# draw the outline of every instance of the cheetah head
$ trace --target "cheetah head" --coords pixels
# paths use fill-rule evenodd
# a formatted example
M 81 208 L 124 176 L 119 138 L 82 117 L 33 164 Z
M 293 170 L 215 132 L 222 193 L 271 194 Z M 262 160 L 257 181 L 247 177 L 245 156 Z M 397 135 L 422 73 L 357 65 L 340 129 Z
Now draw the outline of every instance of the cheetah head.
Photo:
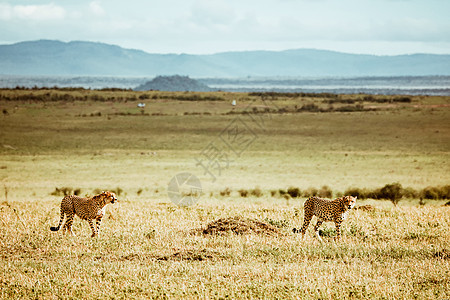
M 104 199 L 109 200 L 109 202 L 113 204 L 114 204 L 116 200 L 117 202 L 117 198 L 115 194 L 116 193 L 114 193 L 107 191 L 102 191 L 101 195 L 102 195 Z
M 346 206 L 349 210 L 353 208 L 356 204 L 357 196 L 355 197 L 349 196 L 345 196 L 344 198 L 344 202 Z

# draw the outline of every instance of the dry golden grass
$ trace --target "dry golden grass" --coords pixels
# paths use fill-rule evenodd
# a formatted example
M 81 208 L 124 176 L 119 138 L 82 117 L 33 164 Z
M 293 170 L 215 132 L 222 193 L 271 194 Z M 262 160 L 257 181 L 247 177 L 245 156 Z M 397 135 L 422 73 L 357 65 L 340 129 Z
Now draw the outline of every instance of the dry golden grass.
M 311 225 L 304 240 L 290 230 L 301 223 L 303 214 L 300 206 L 289 206 L 272 199 L 263 199 L 264 204 L 257 204 L 251 199 L 234 205 L 222 204 L 200 205 L 187 208 L 179 208 L 167 203 L 127 201 L 108 206 L 100 237 L 92 239 L 86 222 L 76 219 L 74 225 L 75 237 L 49 231 L 49 227 L 57 223 L 59 210 L 56 201 L 3 202 L 0 207 L 1 226 L 0 269 L 1 298 L 154 298 L 227 298 L 364 298 L 387 299 L 424 298 L 447 299 L 450 295 L 450 208 L 437 206 L 384 208 L 380 206 L 370 212 L 358 210 L 352 212 L 343 226 L 342 241 L 335 243 L 332 238 L 325 238 L 323 245 L 314 237 Z M 210 232 L 192 234 L 193 230 L 204 229 L 221 218 L 233 218 L 243 223 L 247 220 L 284 224 L 276 229 L 280 234 L 266 234 L 262 231 L 242 231 L 230 229 L 228 233 L 214 234 Z
M 262 98 L 245 94 L 221 93 L 181 93 L 67 90 L 0 90 L 0 97 L 0 135 L 0 299 L 138 298 L 205 298 L 396 299 L 450 299 L 450 208 L 442 206 L 443 201 L 429 201 L 420 206 L 418 199 L 402 200 L 397 208 L 389 202 L 370 200 L 356 203 L 374 207 L 354 210 L 343 224 L 341 242 L 335 243 L 332 237 L 334 225 L 326 224 L 323 229 L 325 242 L 321 244 L 314 236 L 311 225 L 304 240 L 292 233 L 292 228 L 301 226 L 304 198 L 270 197 L 271 190 L 328 186 L 335 192 L 344 192 L 348 187 L 375 188 L 394 182 L 417 189 L 450 184 L 449 148 L 449 97 L 412 97 L 412 103 L 400 103 L 382 110 L 347 113 L 293 113 L 295 107 L 314 102 L 326 109 L 326 99 L 310 97 L 270 97 L 282 111 L 265 117 L 264 128 L 257 127 L 247 115 L 229 115 L 231 99 L 237 99 L 241 110 Z M 118 204 L 108 206 L 99 237 L 91 239 L 89 225 L 76 217 L 74 224 L 75 238 L 48 230 L 58 222 L 61 197 L 52 195 L 56 188 L 81 189 L 81 194 L 91 194 L 97 189 L 122 190 Z M 238 116 L 256 132 L 258 138 L 239 156 L 235 156 L 214 183 L 196 164 L 195 158 Z M 200 177 L 204 193 L 195 207 L 178 208 L 167 198 L 167 184 L 178 172 L 190 172 Z M 39 101 L 29 95 L 41 97 L 82 97 L 76 101 Z M 215 99 L 206 101 L 181 101 L 181 97 L 198 97 Z M 148 115 L 142 115 L 136 104 L 146 101 Z M 358 99 L 364 95 L 343 95 L 338 98 Z M 238 190 L 250 191 L 247 198 L 239 197 Z M 4 100 L 21 95 L 21 100 Z M 384 103 L 363 103 L 381 107 Z

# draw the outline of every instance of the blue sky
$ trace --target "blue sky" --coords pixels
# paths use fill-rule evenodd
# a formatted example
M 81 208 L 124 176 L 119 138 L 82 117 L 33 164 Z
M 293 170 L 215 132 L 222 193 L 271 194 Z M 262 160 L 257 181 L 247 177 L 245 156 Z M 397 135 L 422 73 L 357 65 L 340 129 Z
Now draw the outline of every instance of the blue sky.
M 8 1 L 0 0 L 0 44 L 9 44 L 25 40 L 54 39 L 64 41 L 83 40 L 116 44 L 126 48 L 140 49 L 152 53 L 186 53 L 199 54 L 248 50 L 280 50 L 302 48 L 314 48 L 356 53 L 387 55 L 418 53 L 441 53 L 450 54 L 450 1 L 446 0 L 239 0 L 146 0 L 88 0 L 30 1 L 20 0 Z

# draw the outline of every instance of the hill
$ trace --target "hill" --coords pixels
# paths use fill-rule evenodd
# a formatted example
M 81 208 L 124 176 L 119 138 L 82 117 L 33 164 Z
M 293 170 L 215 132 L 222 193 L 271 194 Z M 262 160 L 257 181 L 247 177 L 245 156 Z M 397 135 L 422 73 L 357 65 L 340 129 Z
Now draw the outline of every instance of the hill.
M 280 51 L 262 51 L 228 52 L 206 55 L 172 54 L 151 54 L 138 50 L 125 49 L 117 46 L 100 43 L 78 41 L 72 42 L 65 42 L 45 40 L 18 43 L 10 45 L 0 45 L 0 73 L 8 75 L 69 75 L 132 76 L 148 76 L 182 74 L 197 77 L 232 77 L 255 76 L 409 76 L 432 75 L 450 75 L 450 55 L 417 54 L 409 55 L 387 56 L 362 55 L 310 49 L 303 49 Z
M 175 76 L 158 76 L 152 80 L 145 83 L 135 88 L 136 91 L 161 90 L 164 91 L 195 91 L 200 92 L 213 91 L 208 86 L 196 80 L 192 79 L 187 76 L 173 75 Z

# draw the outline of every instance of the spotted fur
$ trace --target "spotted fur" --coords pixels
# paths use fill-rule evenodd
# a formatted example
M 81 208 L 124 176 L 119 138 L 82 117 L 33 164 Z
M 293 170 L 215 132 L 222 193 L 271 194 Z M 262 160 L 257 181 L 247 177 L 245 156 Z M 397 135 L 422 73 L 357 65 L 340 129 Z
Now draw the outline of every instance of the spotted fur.
M 303 237 L 310 222 L 313 216 L 317 216 L 318 220 L 314 228 L 314 230 L 319 240 L 322 241 L 322 240 L 318 233 L 318 229 L 322 224 L 322 223 L 327 221 L 331 221 L 335 223 L 337 235 L 337 239 L 341 238 L 340 237 L 340 228 L 341 224 L 348 214 L 351 209 L 355 206 L 357 197 L 347 196 L 342 197 L 331 201 L 314 196 L 307 199 L 304 205 L 304 220 L 302 228 L 299 230 L 295 228 L 293 230 L 294 233 L 301 232 Z
M 69 231 L 73 236 L 72 225 L 74 216 L 77 215 L 82 219 L 88 222 L 92 231 L 92 237 L 96 236 L 98 233 L 101 221 L 106 209 L 106 205 L 110 203 L 114 203 L 117 199 L 115 194 L 107 191 L 95 196 L 89 198 L 85 198 L 73 195 L 66 196 L 61 200 L 60 215 L 60 220 L 57 227 L 50 227 L 50 231 L 59 231 L 65 216 L 66 216 L 66 221 L 63 227 L 64 231 Z

